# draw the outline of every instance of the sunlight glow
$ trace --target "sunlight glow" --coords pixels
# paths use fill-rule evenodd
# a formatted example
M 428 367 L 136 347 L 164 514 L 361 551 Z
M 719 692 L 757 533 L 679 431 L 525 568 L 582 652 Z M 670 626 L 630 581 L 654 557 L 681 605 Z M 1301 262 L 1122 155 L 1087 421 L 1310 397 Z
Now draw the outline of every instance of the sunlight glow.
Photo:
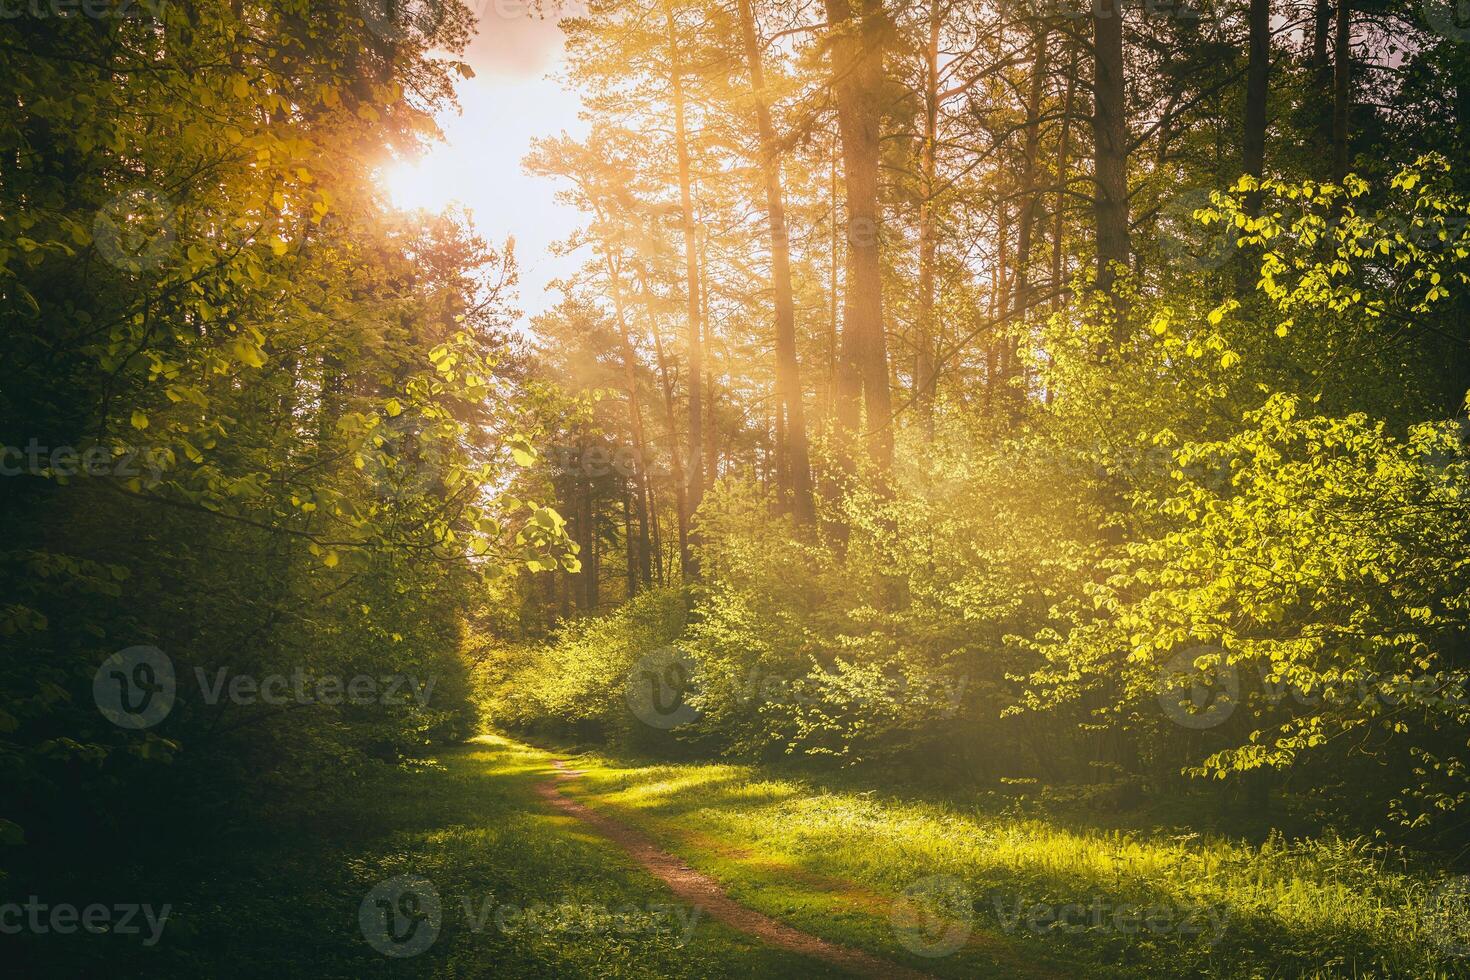
M 581 216 L 555 201 L 556 185 L 551 181 L 526 175 L 520 165 L 534 138 L 566 133 L 582 135 L 587 127 L 577 118 L 581 101 L 549 76 L 562 65 L 561 32 L 550 19 L 495 17 L 492 9 L 483 12 L 478 35 L 465 54 L 476 75 L 457 86 L 460 111 L 447 110 L 436 118 L 445 139 L 431 146 L 422 158 L 386 164 L 378 182 L 394 206 L 404 210 L 423 209 L 435 212 L 460 204 L 468 209 L 476 232 L 496 248 L 512 235 L 517 243 L 520 307 L 530 316 L 554 306 L 561 294 L 546 289 L 550 280 L 570 274 L 582 259 L 550 255 L 547 248 L 575 231 Z
M 394 207 L 404 210 L 424 209 L 435 212 L 441 211 L 456 201 L 455 188 L 446 181 L 434 179 L 435 156 L 431 155 L 422 160 L 400 162 L 384 169 L 382 183 Z

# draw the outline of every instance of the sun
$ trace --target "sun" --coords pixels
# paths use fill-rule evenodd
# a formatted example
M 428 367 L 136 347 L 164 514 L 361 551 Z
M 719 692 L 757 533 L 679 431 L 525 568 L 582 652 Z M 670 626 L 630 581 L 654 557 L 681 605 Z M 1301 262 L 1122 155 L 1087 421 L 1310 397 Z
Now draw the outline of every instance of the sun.
M 443 179 L 444 174 L 437 174 L 432 156 L 414 160 L 406 160 L 387 165 L 381 170 L 380 184 L 388 196 L 393 206 L 401 210 L 414 210 L 423 209 L 433 212 L 440 212 L 456 200 L 454 184 Z

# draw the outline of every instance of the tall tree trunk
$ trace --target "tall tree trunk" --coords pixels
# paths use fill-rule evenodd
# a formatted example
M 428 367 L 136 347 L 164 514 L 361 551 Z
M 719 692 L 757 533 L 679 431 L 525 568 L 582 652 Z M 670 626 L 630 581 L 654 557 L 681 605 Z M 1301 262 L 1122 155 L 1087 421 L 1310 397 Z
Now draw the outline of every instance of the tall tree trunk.
M 689 542 L 687 484 L 679 437 L 673 385 L 661 336 L 655 318 L 649 313 L 650 332 L 655 342 L 656 363 L 659 372 L 669 433 L 672 473 L 675 489 L 680 565 L 681 573 L 688 575 L 692 568 Z M 651 293 L 648 287 L 645 269 L 640 264 L 637 268 L 640 291 L 647 309 Z
M 690 158 L 686 127 L 686 106 L 680 50 L 672 7 L 666 5 L 665 14 L 669 48 L 674 109 L 676 150 L 685 246 L 688 312 L 687 342 L 688 348 L 689 420 L 689 444 L 687 504 L 690 516 L 699 507 L 704 493 L 701 395 L 703 372 L 699 284 Z M 686 574 L 694 571 L 691 554 L 686 550 L 684 557 Z
M 893 448 L 892 419 L 881 289 L 879 176 L 881 116 L 878 103 L 882 78 L 882 38 L 888 21 L 881 0 L 859 0 L 860 14 L 855 18 L 850 0 L 824 0 L 832 37 L 831 50 L 834 94 L 843 153 L 847 212 L 848 280 L 837 382 L 837 421 L 849 438 L 857 434 L 861 411 L 866 413 L 868 450 L 881 469 L 891 468 Z
M 1010 329 L 1021 330 L 1033 301 L 1030 273 L 1031 252 L 1040 194 L 1036 190 L 1039 151 L 1040 123 L 1048 61 L 1048 29 L 1043 25 L 1037 28 L 1027 108 L 1027 121 L 1019 202 L 1020 208 L 1013 278 L 1013 308 L 1015 315 L 1012 319 Z M 1008 341 L 1006 346 L 1008 362 L 1007 377 L 1016 377 L 1024 370 L 1014 341 Z
M 925 432 L 932 433 L 936 362 L 933 323 L 935 299 L 935 266 L 937 255 L 937 240 L 934 211 L 935 207 L 937 160 L 936 148 L 939 111 L 939 47 L 941 23 L 941 0 L 930 0 L 929 33 L 925 54 L 924 129 L 920 163 L 920 206 L 918 222 L 919 278 L 918 287 L 917 334 L 915 343 L 914 402 Z
M 840 272 L 846 262 L 840 251 L 839 220 L 840 213 L 838 191 L 838 136 L 834 133 L 832 138 L 828 186 L 831 211 L 830 242 L 830 277 L 826 377 L 826 402 L 823 422 L 824 430 L 830 437 L 835 421 L 837 360 L 839 328 Z
M 787 474 L 793 514 L 800 524 L 810 524 L 814 518 L 809 452 L 797 351 L 789 239 L 781 179 L 779 150 L 767 100 L 762 59 L 751 0 L 738 0 L 746 58 L 751 79 L 760 146 L 771 244 L 775 316 L 776 398 L 779 418 L 784 418 L 783 458 L 777 472 Z
M 621 506 L 623 521 L 625 552 L 625 594 L 629 599 L 638 593 L 639 584 L 637 548 L 637 540 L 633 528 L 634 520 L 631 500 L 632 494 L 626 486 L 621 495 Z
M 1009 376 L 1010 342 L 1005 333 L 1004 315 L 1010 308 L 1010 265 L 1009 248 L 1011 231 L 1009 202 L 1002 193 L 997 228 L 997 253 L 992 282 L 992 295 L 990 307 L 991 331 L 987 386 L 987 405 L 993 408 L 1006 402 L 1006 384 Z
M 583 563 L 582 571 L 583 581 L 583 611 L 589 613 L 597 610 L 600 588 L 600 540 L 598 532 L 598 512 L 595 488 L 591 479 L 587 479 L 584 484 L 585 547 L 586 559 Z
M 1350 157 L 1349 148 L 1349 117 L 1351 86 L 1351 35 L 1352 13 L 1349 0 L 1339 0 L 1335 27 L 1332 126 L 1332 162 L 1334 182 L 1340 183 L 1348 171 Z
M 635 456 L 633 477 L 639 530 L 637 567 L 645 584 L 652 580 L 648 531 L 648 507 L 646 502 L 650 494 L 646 471 L 648 450 L 638 393 L 636 369 L 637 360 L 632 345 L 627 321 L 619 268 L 615 266 L 610 255 L 605 254 L 604 258 L 614 304 L 615 317 L 619 330 L 620 350 L 627 400 L 630 428 L 634 443 Z
M 1056 189 L 1052 220 L 1051 287 L 1053 291 L 1052 312 L 1059 311 L 1063 301 L 1063 285 L 1066 275 L 1064 264 L 1065 216 L 1067 208 L 1069 180 L 1071 161 L 1071 129 L 1075 104 L 1078 57 L 1074 46 L 1066 77 L 1061 126 L 1058 141 L 1056 164 Z
M 1270 0 L 1250 0 L 1249 25 L 1249 49 L 1242 149 L 1243 173 L 1259 181 L 1264 174 L 1271 51 L 1271 27 Z M 1247 249 L 1245 253 L 1235 258 L 1236 293 L 1243 296 L 1252 292 L 1256 281 L 1257 257 L 1254 250 Z M 1262 193 L 1257 189 L 1247 193 L 1243 202 L 1246 213 L 1253 217 L 1259 213 L 1262 200 Z
M 1249 51 L 1242 151 L 1243 172 L 1259 180 L 1263 175 L 1264 167 L 1267 121 L 1267 107 L 1270 71 L 1271 35 L 1270 0 L 1250 0 L 1249 27 Z M 1259 194 L 1250 198 L 1252 213 L 1259 205 Z
M 709 304 L 708 265 L 708 236 L 701 243 L 699 258 L 700 290 L 702 302 L 701 314 L 707 369 L 704 378 L 704 399 L 706 403 L 706 424 L 703 437 L 706 453 L 704 471 L 706 484 L 712 486 L 719 476 L 720 449 L 717 407 L 718 393 L 714 359 L 715 340 Z
M 1333 71 L 1330 55 L 1334 5 L 1331 0 L 1315 0 L 1311 60 L 1313 87 L 1318 100 L 1313 107 L 1314 124 L 1321 147 L 1330 146 L 1331 130 L 1331 100 Z
M 1127 127 L 1123 37 L 1123 0 L 1099 0 L 1093 17 L 1095 58 L 1093 131 L 1095 147 L 1094 177 L 1096 184 L 1094 199 L 1097 247 L 1097 287 L 1109 291 L 1115 278 L 1115 265 L 1127 268 L 1130 256 L 1127 162 L 1129 140 Z

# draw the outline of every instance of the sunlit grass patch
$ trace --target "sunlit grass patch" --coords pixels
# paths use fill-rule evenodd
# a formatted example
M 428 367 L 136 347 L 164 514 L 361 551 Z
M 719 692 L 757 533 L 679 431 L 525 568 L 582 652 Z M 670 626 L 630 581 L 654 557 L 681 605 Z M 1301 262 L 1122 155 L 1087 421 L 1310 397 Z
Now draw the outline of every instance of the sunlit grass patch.
M 1054 959 L 1090 974 L 1171 975 L 1470 976 L 1470 964 L 1431 921 L 1438 879 L 1429 871 L 1391 865 L 1386 851 L 1333 836 L 1291 841 L 1275 836 L 1258 845 L 1219 836 L 1142 830 L 1088 829 L 936 802 L 908 802 L 766 776 L 757 769 L 735 765 L 667 764 L 633 767 L 616 760 L 584 754 L 573 763 L 586 773 L 566 790 L 644 826 L 672 848 L 724 880 L 741 900 L 819 934 L 902 958 L 904 946 L 885 918 L 891 903 L 916 883 L 937 877 L 958 880 L 969 895 L 974 933 L 960 949 L 925 962 L 928 972 L 968 976 L 994 967 L 996 941 L 1041 963 Z M 791 868 L 818 879 L 792 881 Z M 868 895 L 885 897 L 889 906 L 862 900 Z

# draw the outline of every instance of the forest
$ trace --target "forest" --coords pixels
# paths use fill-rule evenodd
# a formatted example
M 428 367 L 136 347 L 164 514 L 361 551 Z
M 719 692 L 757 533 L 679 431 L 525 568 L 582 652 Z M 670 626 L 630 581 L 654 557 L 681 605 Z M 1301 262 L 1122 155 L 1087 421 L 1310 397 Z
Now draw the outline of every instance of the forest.
M 1446 0 L 0 0 L 0 958 L 20 977 L 1470 977 L 1470 6 Z M 393 193 L 475 98 L 512 98 L 477 46 L 530 24 L 554 34 L 552 82 L 576 107 L 563 118 L 548 101 L 527 144 L 491 128 L 475 137 L 547 192 L 545 256 L 514 223 L 462 206 L 404 207 Z M 508 201 L 526 193 L 485 169 L 481 194 Z

